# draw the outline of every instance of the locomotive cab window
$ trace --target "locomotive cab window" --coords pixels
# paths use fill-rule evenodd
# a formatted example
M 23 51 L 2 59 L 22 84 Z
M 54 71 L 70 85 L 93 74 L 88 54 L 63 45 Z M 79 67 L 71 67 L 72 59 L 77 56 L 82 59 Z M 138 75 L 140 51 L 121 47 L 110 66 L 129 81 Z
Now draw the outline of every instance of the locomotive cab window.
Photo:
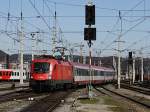
M 46 62 L 38 62 L 34 63 L 34 65 L 33 72 L 38 73 L 48 73 L 49 72 L 50 64 Z

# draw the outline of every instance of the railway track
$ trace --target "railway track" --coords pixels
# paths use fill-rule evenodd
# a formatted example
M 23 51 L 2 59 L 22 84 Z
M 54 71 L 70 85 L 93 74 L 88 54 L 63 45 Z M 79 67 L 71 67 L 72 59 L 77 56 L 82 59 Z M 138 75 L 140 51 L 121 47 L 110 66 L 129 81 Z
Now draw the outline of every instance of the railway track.
M 137 104 L 141 104 L 140 105 L 145 107 L 149 109 L 150 109 L 150 103 L 144 102 L 145 101 L 141 100 L 141 98 L 139 99 L 135 98 L 132 96 L 127 95 L 123 94 L 117 92 L 106 88 L 107 87 L 102 86 L 101 88 L 103 89 L 99 89 L 95 87 L 95 89 L 102 93 L 103 93 L 109 96 L 117 95 L 118 96 L 124 98 Z
M 33 93 L 31 89 L 22 89 L 24 90 L 20 90 L 11 92 L 1 95 L 0 96 L 0 104 L 5 102 L 17 100 L 24 99 L 28 99 L 30 97 L 40 96 L 42 94 Z
M 142 83 L 137 83 L 138 86 L 145 88 L 150 89 L 150 81 L 145 81 Z
M 132 90 L 146 95 L 150 95 L 150 89 L 140 87 L 136 86 L 131 86 L 128 84 L 126 84 L 122 83 L 121 86 L 123 88 Z
M 20 111 L 23 112 L 50 112 L 56 108 L 61 102 L 61 100 L 65 100 L 64 99 L 71 91 L 70 92 L 66 91 L 58 91 L 60 92 L 51 93 L 47 96 L 37 101 L 36 101 L 27 107 Z
M 24 88 L 22 89 L 26 88 L 29 88 L 29 86 L 23 86 L 15 87 L 11 86 L 11 87 L 0 88 L 0 91 L 4 91 L 11 90 Z

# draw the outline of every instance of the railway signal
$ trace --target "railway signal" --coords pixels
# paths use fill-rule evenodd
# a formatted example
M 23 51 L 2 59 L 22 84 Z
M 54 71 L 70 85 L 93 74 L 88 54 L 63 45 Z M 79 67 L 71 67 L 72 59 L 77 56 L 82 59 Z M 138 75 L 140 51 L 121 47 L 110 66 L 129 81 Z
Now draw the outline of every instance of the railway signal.
M 87 28 L 84 28 L 84 40 L 88 42 L 89 50 L 89 71 L 90 77 L 88 87 L 88 97 L 91 98 L 92 96 L 92 90 L 91 92 L 92 84 L 91 86 L 92 81 L 91 64 L 92 64 L 91 59 L 92 61 L 91 57 L 91 53 L 92 55 L 91 50 L 92 40 L 96 40 L 96 28 L 92 28 L 92 25 L 95 25 L 95 5 L 93 5 L 91 0 L 89 0 L 89 1 L 88 5 L 85 5 L 85 25 L 89 25 L 88 26 Z
M 133 72 L 133 63 L 132 52 L 129 52 L 128 55 L 128 71 L 130 83 L 130 86 L 132 84 Z
M 129 54 L 128 63 L 132 65 L 133 63 L 132 52 L 129 52 Z
M 96 40 L 96 28 L 84 28 L 84 40 Z
M 88 25 L 95 25 L 95 5 L 91 5 L 90 7 L 90 5 L 86 5 L 85 8 L 85 16 L 86 16 L 85 20 L 85 24 Z

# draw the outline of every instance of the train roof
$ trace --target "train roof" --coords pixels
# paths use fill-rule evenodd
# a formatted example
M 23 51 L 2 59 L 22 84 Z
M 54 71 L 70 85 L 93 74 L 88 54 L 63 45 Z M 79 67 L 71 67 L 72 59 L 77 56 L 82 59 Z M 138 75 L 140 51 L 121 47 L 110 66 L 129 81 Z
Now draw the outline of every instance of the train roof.
M 0 71 L 13 71 L 13 69 L 0 69 Z
M 69 61 L 61 60 L 53 58 L 41 58 L 39 59 L 35 59 L 31 62 L 47 62 L 51 63 L 62 64 L 71 66 L 71 63 Z
M 110 71 L 110 72 L 114 71 L 114 69 L 105 67 L 96 66 L 92 65 L 91 68 L 92 69 L 104 71 Z M 88 69 L 89 69 L 89 65 L 88 64 L 84 64 L 78 63 L 73 62 L 72 64 L 75 68 Z
M 19 72 L 21 70 L 19 69 L 0 69 L 0 71 L 10 71 L 11 73 L 11 71 L 15 72 Z M 24 69 L 23 71 L 25 71 Z

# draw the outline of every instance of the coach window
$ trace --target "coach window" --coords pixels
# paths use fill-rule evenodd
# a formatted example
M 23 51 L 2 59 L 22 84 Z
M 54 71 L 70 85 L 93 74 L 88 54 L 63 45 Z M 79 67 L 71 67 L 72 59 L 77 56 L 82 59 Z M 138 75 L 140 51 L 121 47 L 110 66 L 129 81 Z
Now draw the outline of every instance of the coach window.
M 2 76 L 2 73 L 0 71 L 0 76 Z
M 97 71 L 97 76 L 99 76 L 99 71 Z
M 80 69 L 81 71 L 81 75 L 84 76 L 84 69 Z
M 78 69 L 76 69 L 76 76 L 78 76 Z
M 86 70 L 82 69 L 80 70 L 82 71 L 81 75 L 85 76 L 85 75 L 84 71 Z
M 75 67 L 74 72 L 75 77 L 77 75 L 77 71 Z
M 87 76 L 87 73 L 85 69 L 84 72 L 84 76 Z
M 80 76 L 80 69 L 78 69 L 78 76 Z
M 84 74 L 84 70 L 80 69 L 80 75 L 83 76 Z
M 19 76 L 19 72 L 17 72 L 17 76 Z
M 83 69 L 81 69 L 81 76 L 85 76 L 85 70 Z
M 101 71 L 99 71 L 99 76 L 101 76 Z
M 87 69 L 86 73 L 88 77 L 89 74 L 89 71 Z
M 79 77 L 81 74 L 81 70 L 79 68 Z
M 81 76 L 84 76 L 84 69 L 81 69 Z
M 85 70 L 83 68 L 82 71 L 83 76 L 85 76 Z
M 110 74 L 111 73 L 107 72 L 107 76 L 110 76 Z
M 104 71 L 101 71 L 101 76 L 104 76 Z
M 97 71 L 95 69 L 94 74 L 96 77 L 97 75 Z
M 82 69 L 80 69 L 80 76 L 82 76 Z

